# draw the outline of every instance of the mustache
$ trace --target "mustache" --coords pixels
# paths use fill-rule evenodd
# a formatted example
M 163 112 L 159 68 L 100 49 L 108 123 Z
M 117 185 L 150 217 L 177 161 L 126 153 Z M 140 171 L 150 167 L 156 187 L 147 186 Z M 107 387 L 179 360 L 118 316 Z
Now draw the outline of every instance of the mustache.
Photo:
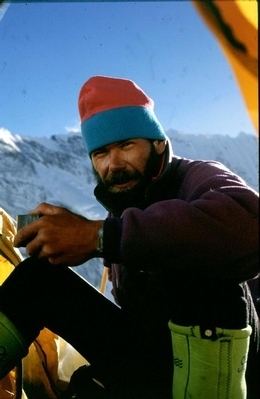
M 143 177 L 141 173 L 137 171 L 129 172 L 131 171 L 117 171 L 119 172 L 114 172 L 109 175 L 103 182 L 106 187 L 109 187 L 116 184 L 122 184 L 126 183 L 131 180 L 137 180 Z

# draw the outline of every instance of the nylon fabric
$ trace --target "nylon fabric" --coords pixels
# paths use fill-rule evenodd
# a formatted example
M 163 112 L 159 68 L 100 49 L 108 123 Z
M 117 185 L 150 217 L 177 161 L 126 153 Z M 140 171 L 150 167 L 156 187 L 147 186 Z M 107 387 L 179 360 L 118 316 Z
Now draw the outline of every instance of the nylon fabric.
M 11 264 L 15 266 L 22 261 L 22 255 L 18 249 L 14 248 L 13 243 L 14 237 L 16 233 L 16 224 L 14 220 L 4 209 L 0 207 L 0 255 L 10 262 Z
M 222 1 L 224 0 L 206 1 L 197 1 L 193 0 L 193 4 L 208 26 L 215 36 L 226 58 L 230 65 L 238 84 L 248 112 L 257 133 L 258 134 L 259 121 L 258 112 L 258 27 L 257 0 L 248 1 L 244 0 Z
M 246 399 L 247 393 L 245 377 L 250 335 L 252 330 L 250 326 L 241 330 L 225 329 L 217 328 L 215 334 L 210 337 L 211 330 L 205 331 L 209 338 L 202 337 L 199 326 L 193 326 L 185 327 L 169 322 L 169 327 L 171 331 L 174 357 L 173 399 L 188 399 L 192 398 L 207 399 Z
M 25 356 L 27 352 L 27 348 L 23 339 L 23 338 L 13 324 L 4 314 L 0 312 L 0 378 L 4 377 L 8 371 L 15 367 L 17 360 Z

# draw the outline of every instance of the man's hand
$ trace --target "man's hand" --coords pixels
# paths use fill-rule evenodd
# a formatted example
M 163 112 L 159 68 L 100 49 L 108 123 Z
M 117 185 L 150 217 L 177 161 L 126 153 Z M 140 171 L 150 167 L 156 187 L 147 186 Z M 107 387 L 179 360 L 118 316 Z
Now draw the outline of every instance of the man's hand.
M 17 247 L 26 247 L 28 255 L 47 259 L 50 263 L 59 265 L 74 266 L 82 263 L 95 256 L 95 252 L 97 247 L 98 231 L 104 222 L 100 220 L 98 221 L 89 220 L 64 208 L 52 205 L 46 203 L 42 203 L 34 209 L 31 213 L 41 216 L 39 219 L 21 229 L 16 235 L 14 245 Z

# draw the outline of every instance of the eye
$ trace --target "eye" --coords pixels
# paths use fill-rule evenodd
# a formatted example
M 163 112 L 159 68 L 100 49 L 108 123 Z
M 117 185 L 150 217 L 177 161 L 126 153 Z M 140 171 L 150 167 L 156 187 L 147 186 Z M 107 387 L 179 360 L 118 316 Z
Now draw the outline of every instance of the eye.
M 106 155 L 107 151 L 106 149 L 98 149 L 100 150 L 96 150 L 92 152 L 92 159 L 98 159 L 104 157 Z
M 124 141 L 126 142 L 122 142 L 120 145 L 121 148 L 123 149 L 127 149 L 131 147 L 133 144 L 134 146 L 134 142 L 132 141 Z

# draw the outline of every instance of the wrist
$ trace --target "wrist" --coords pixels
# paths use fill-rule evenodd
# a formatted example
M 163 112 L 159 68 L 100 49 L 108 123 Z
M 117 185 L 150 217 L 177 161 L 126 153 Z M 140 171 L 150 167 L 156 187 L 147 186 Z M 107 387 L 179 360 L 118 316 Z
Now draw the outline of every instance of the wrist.
M 99 222 L 97 230 L 97 237 L 96 246 L 96 250 L 95 252 L 97 257 L 103 257 L 103 252 L 104 248 L 103 243 L 103 239 L 104 233 L 103 235 L 104 229 L 104 221 L 99 221 Z

